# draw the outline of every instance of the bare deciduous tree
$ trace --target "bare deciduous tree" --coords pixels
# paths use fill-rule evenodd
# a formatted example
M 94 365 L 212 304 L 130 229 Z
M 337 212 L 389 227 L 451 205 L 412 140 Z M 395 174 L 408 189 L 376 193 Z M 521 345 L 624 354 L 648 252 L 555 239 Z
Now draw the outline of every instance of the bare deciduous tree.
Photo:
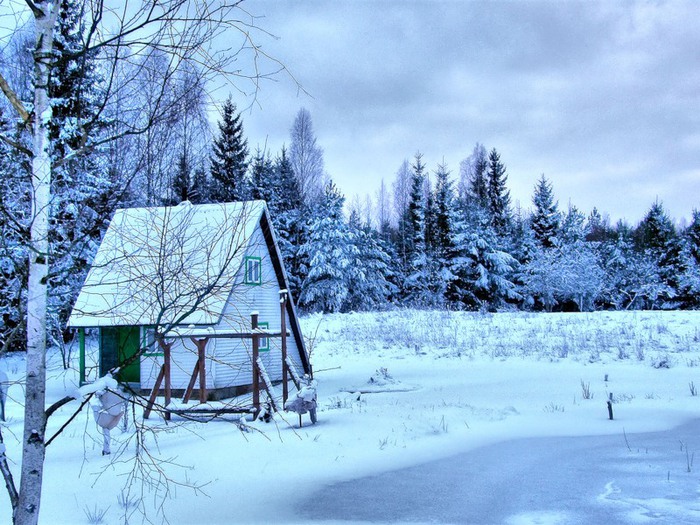
M 85 22 L 81 49 L 72 56 L 96 55 L 106 79 L 100 109 L 86 121 L 77 120 L 76 124 L 81 136 L 80 145 L 57 162 L 63 162 L 124 137 L 142 134 L 167 115 L 166 84 L 187 62 L 194 62 L 208 75 L 229 74 L 228 78 L 248 81 L 249 85 L 239 83 L 240 89 L 255 92 L 261 79 L 285 68 L 264 53 L 254 40 L 261 34 L 255 18 L 244 10 L 240 1 L 164 0 L 160 2 L 84 0 L 83 7 Z M 18 148 L 31 159 L 32 206 L 29 221 L 29 264 L 27 316 L 26 394 L 22 464 L 19 491 L 10 490 L 14 524 L 34 524 L 38 523 L 46 443 L 45 434 L 47 419 L 53 410 L 45 410 L 47 318 L 47 290 L 49 271 L 49 217 L 52 200 L 51 188 L 52 166 L 48 125 L 51 117 L 51 102 L 48 89 L 51 72 L 57 63 L 53 48 L 60 2 L 45 0 L 26 0 L 9 3 L 18 27 L 29 19 L 34 35 L 32 87 L 29 100 L 23 100 L 18 86 L 14 87 L 0 74 L 0 89 L 16 113 L 19 123 L 29 130 L 31 148 L 25 148 L 4 133 L 3 140 Z M 168 68 L 150 108 L 130 107 L 133 112 L 140 112 L 140 118 L 116 122 L 110 133 L 94 134 L 92 124 L 114 103 L 130 90 L 147 62 L 144 58 L 158 52 L 167 58 Z M 229 67 L 241 52 L 247 52 L 252 60 L 249 74 Z M 217 51 L 217 41 L 223 37 L 235 51 Z M 117 74 L 126 62 L 134 66 L 126 78 L 119 79 Z M 12 479 L 5 476 L 5 483 L 14 486 Z

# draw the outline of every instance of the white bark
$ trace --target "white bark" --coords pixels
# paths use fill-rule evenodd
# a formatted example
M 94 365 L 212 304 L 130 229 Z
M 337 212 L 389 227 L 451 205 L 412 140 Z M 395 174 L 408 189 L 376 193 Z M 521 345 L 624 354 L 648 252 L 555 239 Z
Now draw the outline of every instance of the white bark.
M 22 464 L 18 505 L 14 513 L 15 525 L 38 524 L 45 452 L 45 375 L 48 251 L 48 233 L 51 173 L 48 122 L 52 113 L 48 95 L 49 62 L 52 50 L 54 28 L 59 6 L 51 3 L 35 3 L 35 9 L 37 45 L 34 54 L 35 87 L 34 98 L 32 180 L 33 192 L 30 257 L 29 264 L 26 374 L 26 391 Z

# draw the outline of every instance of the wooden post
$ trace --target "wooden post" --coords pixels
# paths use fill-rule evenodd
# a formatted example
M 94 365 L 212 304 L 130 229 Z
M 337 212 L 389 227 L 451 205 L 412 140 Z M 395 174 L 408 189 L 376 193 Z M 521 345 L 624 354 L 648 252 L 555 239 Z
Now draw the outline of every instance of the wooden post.
M 612 403 L 613 395 L 611 392 L 609 395 L 609 398 L 607 402 L 607 407 L 609 416 L 609 420 L 613 420 L 613 412 Z
M 171 401 L 171 348 L 173 343 L 166 343 L 162 336 L 158 336 L 158 341 L 160 346 L 163 350 L 164 355 L 163 372 L 164 376 L 165 400 L 164 404 L 166 408 L 164 416 L 166 420 L 170 420 L 170 414 L 167 408 Z
M 282 405 L 283 407 L 288 398 L 288 378 L 287 351 L 286 328 L 286 314 L 287 290 L 280 290 L 280 310 L 281 320 L 280 324 L 281 328 L 281 346 L 282 368 L 282 378 L 283 400 Z
M 78 328 L 79 344 L 79 386 L 83 386 L 86 382 L 86 366 L 85 361 L 86 357 L 85 354 L 86 350 L 85 345 L 85 328 Z
M 198 349 L 198 358 L 200 363 L 199 370 L 199 394 L 200 403 L 205 403 L 207 400 L 206 371 L 205 368 L 205 349 L 208 342 L 208 338 L 196 340 L 196 344 Z
M 253 381 L 252 385 L 253 389 L 253 404 L 255 417 L 256 419 L 260 411 L 260 376 L 258 364 L 259 348 L 259 337 L 254 334 L 252 338 L 252 363 Z M 252 332 L 256 331 L 258 327 L 258 312 L 251 312 L 251 322 Z

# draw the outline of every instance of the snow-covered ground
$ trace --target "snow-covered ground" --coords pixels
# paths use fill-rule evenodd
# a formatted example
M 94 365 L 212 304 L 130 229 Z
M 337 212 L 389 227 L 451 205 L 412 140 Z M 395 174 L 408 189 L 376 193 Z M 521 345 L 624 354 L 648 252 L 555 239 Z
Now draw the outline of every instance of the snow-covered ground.
M 344 517 L 317 511 L 326 498 L 318 498 L 330 485 L 454 457 L 476 450 L 498 462 L 499 454 L 486 455 L 491 445 L 523 438 L 567 436 L 611 436 L 620 438 L 601 442 L 601 454 L 615 458 L 627 476 L 645 477 L 644 490 L 627 492 L 619 480 L 593 475 L 581 479 L 581 492 L 653 512 L 629 512 L 630 523 L 650 521 L 674 523 L 698 518 L 699 467 L 694 465 L 695 444 L 689 439 L 636 442 L 639 433 L 670 430 L 700 416 L 700 397 L 690 394 L 695 385 L 700 389 L 700 313 L 690 312 L 603 312 L 587 314 L 477 314 L 402 310 L 389 312 L 307 317 L 302 320 L 319 386 L 319 423 L 312 426 L 306 416 L 301 430 L 295 417 L 278 415 L 273 423 L 254 422 L 251 432 L 241 432 L 233 419 L 208 423 L 151 419 L 143 439 L 152 456 L 137 464 L 133 460 L 138 446 L 132 423 L 127 431 L 113 430 L 112 456 L 101 456 L 102 438 L 89 411 L 84 411 L 48 449 L 41 523 L 100 523 L 141 523 L 143 510 L 151 521 L 160 522 L 164 514 L 172 524 L 217 523 L 300 523 L 313 516 L 330 520 Z M 10 460 L 19 460 L 22 385 L 11 385 L 3 433 Z M 59 357 L 52 354 L 48 399 L 50 403 L 75 389 L 75 373 L 60 372 Z M 517 522 L 567 523 L 566 515 L 554 512 L 534 513 L 525 508 L 513 518 Z M 13 380 L 21 378 L 23 364 L 17 356 L 9 356 L 0 365 Z M 566 455 L 567 439 L 546 441 L 554 458 Z M 51 420 L 49 432 L 57 429 L 77 404 L 72 403 Z M 522 447 L 515 456 L 527 463 L 538 447 Z M 6 496 L 1 496 L 0 523 L 10 522 Z M 375 500 L 353 491 L 354 505 L 366 506 Z M 504 458 L 501 472 L 523 473 Z M 606 401 L 612 393 L 615 420 L 609 421 Z M 378 512 L 378 520 L 391 521 L 392 517 Z M 411 520 L 404 512 L 396 520 Z

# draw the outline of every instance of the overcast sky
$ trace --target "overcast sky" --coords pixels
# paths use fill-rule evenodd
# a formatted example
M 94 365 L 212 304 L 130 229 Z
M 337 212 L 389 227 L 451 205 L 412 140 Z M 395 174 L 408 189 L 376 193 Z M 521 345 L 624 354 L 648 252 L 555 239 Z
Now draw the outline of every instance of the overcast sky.
M 552 182 L 561 209 L 570 201 L 587 214 L 595 206 L 612 218 L 638 222 L 658 197 L 674 219 L 687 218 L 700 204 L 700 2 L 530 2 L 292 1 L 254 0 L 246 3 L 251 12 L 265 17 L 258 22 L 280 39 L 264 39 L 264 50 L 282 61 L 309 94 L 298 93 L 292 81 L 281 75 L 276 83 L 264 83 L 256 106 L 242 115 L 251 148 L 266 143 L 274 154 L 289 138 L 289 129 L 300 106 L 311 112 L 318 140 L 325 153 L 326 170 L 349 200 L 357 193 L 374 195 L 382 178 L 390 186 L 402 161 L 421 151 L 431 173 L 443 159 L 457 178 L 460 161 L 469 155 L 476 141 L 499 151 L 506 168 L 513 201 L 528 209 L 536 179 L 543 173 Z M 239 95 L 239 107 L 249 104 Z

